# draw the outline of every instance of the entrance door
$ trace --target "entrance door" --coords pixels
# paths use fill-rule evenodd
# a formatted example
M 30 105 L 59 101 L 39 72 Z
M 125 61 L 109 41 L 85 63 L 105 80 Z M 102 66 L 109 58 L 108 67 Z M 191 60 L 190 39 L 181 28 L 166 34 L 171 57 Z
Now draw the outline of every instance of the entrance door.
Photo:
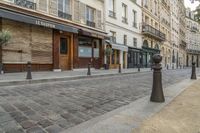
M 69 42 L 70 38 L 66 36 L 62 36 L 64 37 L 60 37 L 60 59 L 59 57 L 60 62 L 60 66 L 61 70 L 69 70 L 70 69 L 69 66 L 69 62 L 70 64 L 69 60 L 70 56 L 69 58 L 69 50 L 70 40 Z

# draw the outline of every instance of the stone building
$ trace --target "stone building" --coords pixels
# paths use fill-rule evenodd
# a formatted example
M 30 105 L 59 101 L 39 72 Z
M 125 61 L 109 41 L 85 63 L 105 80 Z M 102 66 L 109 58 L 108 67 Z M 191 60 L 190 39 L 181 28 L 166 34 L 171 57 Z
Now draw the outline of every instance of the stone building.
M 166 38 L 164 42 L 163 41 L 163 45 L 161 45 L 161 54 L 163 57 L 162 63 L 163 67 L 170 67 L 172 64 L 171 60 L 172 58 L 171 51 L 172 47 L 171 42 L 171 14 L 170 1 L 168 0 L 160 0 L 160 9 L 159 7 L 160 11 L 160 31 L 161 31 L 165 34 L 165 38 Z
M 94 68 L 99 68 L 103 66 L 104 60 L 104 38 L 106 35 L 103 24 L 104 20 L 104 0 L 0 0 L 0 30 L 8 30 L 12 33 L 12 38 L 8 45 L 3 47 L 2 53 L 3 53 L 4 72 L 17 72 L 25 70 L 27 61 L 32 61 L 32 70 L 38 71 L 43 70 L 54 70 L 58 71 L 63 70 L 71 70 L 77 68 L 86 68 L 89 62 L 90 62 Z
M 166 39 L 166 35 L 161 31 L 160 26 L 161 28 L 160 19 L 160 0 L 142 0 L 142 23 L 141 27 L 143 36 L 142 42 L 143 40 L 142 47 L 142 63 L 143 67 L 150 67 L 152 63 L 152 56 L 156 53 L 160 53 L 161 46 L 163 46 L 164 42 Z
M 185 18 L 186 14 L 186 9 L 184 5 L 184 0 L 180 0 L 178 1 L 179 3 L 179 16 L 178 14 L 179 20 L 179 51 L 178 66 L 181 67 L 186 66 L 186 58 L 187 54 L 186 49 L 186 16 Z
M 178 9 L 179 5 L 179 1 L 175 0 L 170 0 L 171 18 L 171 51 L 172 63 L 171 67 L 172 69 L 177 68 L 178 68 L 178 64 L 179 52 L 179 7 Z
M 130 68 L 137 67 L 137 63 L 138 65 L 140 61 L 140 53 L 142 41 L 141 32 L 139 28 L 142 20 L 141 16 L 142 16 L 141 6 L 141 2 L 140 1 L 130 0 L 106 0 L 105 3 L 105 10 L 106 18 L 105 27 L 106 31 L 110 37 L 110 40 L 107 42 L 110 43 L 112 47 L 112 54 L 110 60 L 110 64 L 111 68 L 117 68 L 119 64 L 121 64 L 123 68 Z
M 187 66 L 191 66 L 192 62 L 195 62 L 197 66 L 198 67 L 199 67 L 200 59 L 200 24 L 196 21 L 194 16 L 194 12 L 192 11 L 188 8 L 186 10 L 186 22 L 187 26 L 185 27 L 187 27 L 186 34 L 187 52 L 186 64 Z

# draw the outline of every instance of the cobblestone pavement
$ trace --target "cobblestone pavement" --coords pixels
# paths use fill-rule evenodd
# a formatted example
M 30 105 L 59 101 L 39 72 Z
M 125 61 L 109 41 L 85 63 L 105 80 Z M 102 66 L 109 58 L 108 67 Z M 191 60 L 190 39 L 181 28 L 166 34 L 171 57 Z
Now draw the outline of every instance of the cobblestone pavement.
M 139 98 L 150 94 L 151 90 L 152 82 L 152 72 L 145 72 L 141 73 L 126 75 L 119 75 L 107 77 L 85 79 L 63 82 L 59 82 L 39 84 L 26 85 L 18 86 L 0 87 L 0 133 L 25 133 L 23 132 L 32 133 L 58 133 L 70 127 L 74 126 L 90 119 L 96 117 L 120 107 L 128 104 Z M 163 72 L 163 81 L 164 87 L 169 85 L 174 84 L 182 79 L 189 78 L 190 76 L 191 70 L 187 69 L 185 70 L 171 70 Z

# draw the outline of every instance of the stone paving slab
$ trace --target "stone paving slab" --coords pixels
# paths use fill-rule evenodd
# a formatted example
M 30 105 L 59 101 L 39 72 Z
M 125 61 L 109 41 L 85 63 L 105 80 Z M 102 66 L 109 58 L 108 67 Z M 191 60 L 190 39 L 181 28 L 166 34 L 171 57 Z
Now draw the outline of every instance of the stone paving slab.
M 60 132 L 69 128 L 77 125 L 114 110 L 121 107 L 129 104 L 136 100 L 144 97 L 150 94 L 152 85 L 152 72 L 145 72 L 141 73 L 122 75 L 117 75 L 105 77 L 100 77 L 88 79 L 82 79 L 70 81 L 35 84 L 15 86 L 8 86 L 0 87 L 0 129 L 3 133 L 8 132 L 26 132 L 30 133 L 35 132 L 43 133 L 54 132 Z M 173 71 L 163 71 L 163 86 L 165 87 L 170 85 L 175 84 L 180 81 L 190 77 L 191 71 L 186 69 L 185 70 L 181 70 Z M 48 121 L 48 125 L 46 122 L 44 125 L 44 121 Z M 6 124 L 8 127 L 4 128 Z
M 133 129 L 138 128 L 142 122 L 158 112 L 171 102 L 172 100 L 189 86 L 195 82 L 196 81 L 187 80 L 183 80 L 183 81 L 174 85 L 171 85 L 163 90 L 165 90 L 164 92 L 166 100 L 165 103 L 154 103 L 149 101 L 150 97 L 151 96 L 146 96 L 135 101 L 126 106 L 122 107 L 98 117 L 92 119 L 86 122 L 74 127 L 68 129 L 62 132 L 63 133 L 174 133 L 176 132 L 159 132 L 159 130 L 155 130 L 154 129 L 155 126 L 158 129 L 159 129 L 159 125 L 155 122 L 148 123 L 148 127 L 151 127 L 151 130 L 143 130 L 141 129 L 142 132 Z M 165 115 L 164 112 L 163 115 Z

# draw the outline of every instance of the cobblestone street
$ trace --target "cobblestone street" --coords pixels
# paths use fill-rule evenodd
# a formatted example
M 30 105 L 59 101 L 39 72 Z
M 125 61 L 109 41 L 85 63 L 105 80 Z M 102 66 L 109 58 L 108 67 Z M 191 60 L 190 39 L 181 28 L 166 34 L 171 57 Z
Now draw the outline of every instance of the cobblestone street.
M 32 133 L 59 133 L 59 132 L 79 124 L 83 122 L 106 113 L 120 107 L 128 104 L 139 98 L 143 97 L 150 94 L 152 85 L 152 72 L 142 72 L 144 73 L 139 73 L 123 75 L 109 76 L 98 78 L 92 78 L 84 79 L 62 82 L 54 82 L 50 83 L 3 87 L 0 88 L 0 133 L 25 133 L 23 132 Z M 163 71 L 163 84 L 164 88 L 169 85 L 174 84 L 178 82 L 183 79 L 190 78 L 191 70 L 189 69 L 181 69 L 177 70 L 168 70 Z

